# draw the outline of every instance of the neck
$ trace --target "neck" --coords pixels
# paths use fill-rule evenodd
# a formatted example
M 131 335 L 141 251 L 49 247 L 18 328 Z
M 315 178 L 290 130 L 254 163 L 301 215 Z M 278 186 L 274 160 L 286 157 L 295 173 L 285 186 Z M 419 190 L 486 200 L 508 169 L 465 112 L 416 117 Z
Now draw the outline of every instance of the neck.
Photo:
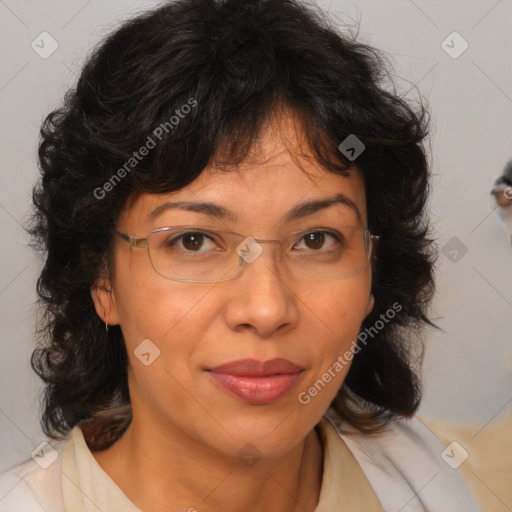
M 142 510 L 173 512 L 187 510 L 236 512 L 242 510 L 249 512 L 275 510 L 280 512 L 313 511 L 318 503 L 322 477 L 323 460 L 322 447 L 315 430 L 310 431 L 303 440 L 286 454 L 275 458 L 263 458 L 251 463 L 216 451 L 193 439 L 185 432 L 169 429 L 169 425 L 165 426 L 151 423 L 151 429 L 134 418 L 132 423 L 120 440 L 108 449 L 92 453 L 98 463 L 136 506 Z

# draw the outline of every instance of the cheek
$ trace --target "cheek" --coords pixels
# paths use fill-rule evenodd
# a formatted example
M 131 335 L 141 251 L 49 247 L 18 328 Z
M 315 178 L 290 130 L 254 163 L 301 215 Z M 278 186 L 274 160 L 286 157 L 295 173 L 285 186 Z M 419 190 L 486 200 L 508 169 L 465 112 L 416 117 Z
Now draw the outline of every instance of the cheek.
M 318 287 L 315 293 L 310 293 L 309 298 L 305 303 L 320 323 L 326 339 L 330 341 L 330 344 L 341 346 L 347 341 L 347 337 L 356 337 L 359 331 L 360 326 L 365 317 L 370 297 L 371 280 L 368 275 L 364 273 L 342 281 L 334 281 L 329 284 L 324 283 L 322 287 Z
M 308 380 L 303 388 L 311 398 L 322 392 L 322 402 L 330 402 L 343 382 L 352 362 L 353 351 L 361 325 L 365 317 L 370 293 L 371 282 L 367 275 L 363 274 L 343 281 L 335 282 L 329 286 L 325 285 L 317 290 L 306 303 L 306 310 L 311 312 L 308 319 L 304 319 L 309 325 L 310 337 L 314 342 L 314 349 L 310 353 L 312 365 L 312 371 Z
M 194 327 L 198 320 L 198 315 L 193 315 L 195 324 L 191 326 L 189 321 L 185 321 L 196 309 L 201 307 L 201 303 L 208 294 L 212 286 L 208 285 L 199 287 L 162 278 L 153 269 L 149 261 L 144 260 L 145 254 L 141 254 L 131 260 L 120 261 L 118 267 L 116 292 L 120 323 L 124 333 L 127 346 L 133 346 L 144 339 L 149 338 L 157 344 L 165 345 L 168 339 L 181 330 Z
M 178 382 L 187 389 L 192 388 L 190 365 L 194 365 L 194 358 L 203 338 L 208 332 L 213 322 L 213 308 L 208 309 L 208 295 L 211 285 L 193 288 L 185 284 L 169 281 L 162 281 L 160 285 L 139 283 L 138 287 L 127 287 L 122 297 L 121 324 L 129 361 L 129 368 L 132 392 L 144 396 L 154 403 L 168 399 L 160 396 L 162 388 L 166 390 L 165 397 L 172 395 L 175 403 L 179 403 L 182 411 L 186 405 L 186 396 L 182 396 Z M 137 294 L 130 291 L 137 290 Z
M 124 337 L 129 359 L 132 391 L 139 396 L 145 396 L 152 404 L 160 403 L 159 407 L 164 407 L 171 395 L 174 404 L 180 404 L 177 410 L 184 411 L 191 405 L 187 403 L 190 397 L 183 390 L 193 388 L 191 368 L 195 367 L 198 351 L 213 322 L 214 311 L 209 300 L 210 285 L 192 288 L 186 284 L 163 280 L 162 284 L 141 285 L 137 288 L 127 288 L 123 296 L 121 320 Z M 137 289 L 137 294 L 131 293 L 130 289 Z

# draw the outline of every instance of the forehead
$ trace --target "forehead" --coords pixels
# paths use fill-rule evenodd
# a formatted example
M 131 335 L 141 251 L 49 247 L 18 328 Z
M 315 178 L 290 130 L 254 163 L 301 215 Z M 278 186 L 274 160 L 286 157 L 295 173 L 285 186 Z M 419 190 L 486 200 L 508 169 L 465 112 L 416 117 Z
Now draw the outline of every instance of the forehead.
M 366 206 L 364 180 L 360 171 L 354 165 L 345 175 L 335 174 L 321 166 L 309 152 L 292 122 L 284 119 L 278 125 L 270 124 L 260 135 L 258 142 L 254 144 L 247 158 L 238 166 L 222 167 L 215 163 L 207 167 L 196 180 L 178 191 L 166 194 L 140 194 L 128 202 L 120 221 L 134 228 L 154 228 L 158 216 L 176 219 L 179 214 L 177 208 L 166 208 L 167 203 L 213 203 L 228 211 L 224 220 L 263 229 L 266 224 L 271 225 L 286 217 L 287 213 L 299 204 L 332 198 L 338 195 L 347 199 L 345 203 L 339 202 L 328 209 L 366 226 Z M 204 214 L 209 208 L 199 208 Z M 359 210 L 359 220 L 354 209 Z
M 275 165 L 238 171 L 220 174 L 216 172 L 211 173 L 207 170 L 194 182 L 179 191 L 168 194 L 141 194 L 124 213 L 123 220 L 131 226 L 151 229 L 156 228 L 159 221 L 165 224 L 164 219 L 173 219 L 176 223 L 180 219 L 210 218 L 257 228 L 267 225 L 272 226 L 286 219 L 290 221 L 303 218 L 321 211 L 337 214 L 351 224 L 366 225 L 366 208 L 364 184 L 360 173 L 353 171 L 347 176 L 338 176 L 326 171 L 322 174 L 306 175 L 300 170 Z

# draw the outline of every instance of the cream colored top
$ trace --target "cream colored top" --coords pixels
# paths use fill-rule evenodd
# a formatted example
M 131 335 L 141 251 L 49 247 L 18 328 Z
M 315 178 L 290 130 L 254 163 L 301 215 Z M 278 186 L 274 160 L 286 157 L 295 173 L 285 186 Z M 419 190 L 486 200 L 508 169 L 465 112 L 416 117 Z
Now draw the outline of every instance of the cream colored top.
M 345 424 L 330 408 L 317 425 L 324 452 L 322 484 L 316 512 L 481 512 L 459 470 L 451 467 L 441 456 L 445 448 L 439 440 L 418 418 L 391 422 L 381 436 L 363 435 Z M 69 438 L 59 441 L 52 441 L 44 449 L 44 454 L 24 462 L 0 475 L 0 512 L 140 512 L 96 461 L 86 444 L 81 429 L 76 425 Z
M 79 427 L 74 427 L 71 438 L 64 451 L 63 458 L 63 473 L 68 477 L 63 479 L 63 492 L 66 512 L 98 512 L 98 510 L 113 512 L 142 512 L 128 498 L 96 461 L 89 450 Z M 323 474 L 320 496 L 315 512 L 339 511 L 342 503 L 344 511 L 384 512 L 372 489 L 357 462 L 333 426 L 326 418 L 322 418 L 317 427 L 324 452 Z

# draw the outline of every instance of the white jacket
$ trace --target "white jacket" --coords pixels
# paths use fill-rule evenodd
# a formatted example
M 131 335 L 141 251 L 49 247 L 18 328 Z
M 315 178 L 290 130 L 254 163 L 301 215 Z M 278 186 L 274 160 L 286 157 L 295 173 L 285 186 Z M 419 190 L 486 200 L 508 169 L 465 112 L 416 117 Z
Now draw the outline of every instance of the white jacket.
M 418 419 L 393 421 L 382 435 L 370 436 L 359 433 L 345 424 L 330 408 L 324 416 L 332 434 L 334 430 L 343 441 L 359 465 L 385 512 L 481 512 L 459 470 L 451 467 L 440 454 L 446 449 L 434 434 Z M 63 497 L 62 456 L 69 438 L 51 443 L 58 457 L 46 470 L 32 459 L 22 463 L 0 475 L 0 512 L 77 512 L 98 510 L 97 505 L 107 502 L 102 500 L 107 491 L 98 489 L 96 506 L 88 500 L 79 510 L 66 510 Z M 327 500 L 340 505 L 329 505 L 329 510 L 316 508 L 315 512 L 370 512 L 366 510 L 346 510 L 342 499 Z M 109 503 L 126 503 L 129 510 L 138 510 L 113 483 L 102 480 L 112 487 L 116 500 Z M 80 435 L 85 457 L 94 460 Z M 326 446 L 331 460 L 335 455 L 331 436 L 331 443 Z M 102 472 L 101 468 L 94 463 L 96 469 L 92 466 L 86 469 Z M 99 475 L 92 474 L 94 482 L 102 481 Z M 122 512 L 118 509 L 112 511 L 101 507 L 101 512 Z M 66 486 L 71 487 L 68 476 L 64 475 Z M 340 434 L 341 427 L 352 434 Z

